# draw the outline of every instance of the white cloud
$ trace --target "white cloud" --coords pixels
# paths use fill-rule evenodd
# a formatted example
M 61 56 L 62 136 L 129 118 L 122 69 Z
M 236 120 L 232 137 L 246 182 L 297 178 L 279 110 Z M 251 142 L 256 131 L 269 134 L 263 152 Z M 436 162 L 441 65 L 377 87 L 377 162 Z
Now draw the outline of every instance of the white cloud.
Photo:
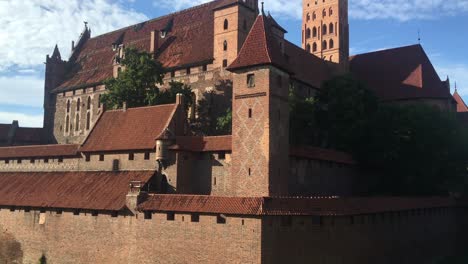
M 0 77 L 0 104 L 16 105 L 20 105 L 34 107 L 42 107 L 43 101 L 43 90 L 44 84 L 43 80 L 37 77 L 29 76 L 17 76 L 7 77 L 3 76 L 5 77 Z
M 405 21 L 415 19 L 434 19 L 442 16 L 453 15 L 464 12 L 468 12 L 468 0 L 377 0 L 351 0 L 349 4 L 350 13 L 350 17 L 356 19 L 363 19 L 367 20 L 374 19 L 394 19 L 400 21 Z M 274 16 L 285 17 L 298 20 L 302 19 L 302 0 L 270 0 L 265 2 L 265 10 L 270 11 Z M 153 5 L 158 8 L 164 8 L 174 10 L 179 10 L 196 5 L 210 1 L 207 0 L 180 0 L 176 1 L 170 0 L 154 0 Z
M 55 44 L 58 43 L 63 57 L 69 56 L 72 40 L 77 40 L 83 29 L 83 21 L 88 21 L 92 31 L 92 35 L 100 34 L 146 20 L 146 16 L 131 10 L 126 10 L 120 3 L 109 0 L 90 0 L 86 1 L 76 0 L 0 0 L 0 25 L 2 25 L 2 34 L 0 34 L 0 72 L 6 70 L 12 66 L 18 66 L 24 68 L 40 64 L 45 61 L 45 55 L 52 53 Z
M 9 112 L 0 112 L 0 123 L 7 124 L 11 124 L 13 120 L 18 120 L 19 122 L 20 127 L 42 127 L 43 125 L 43 116 L 41 115 L 29 115 L 21 113 Z
M 441 64 L 438 68 L 436 65 L 436 70 L 437 70 L 442 80 L 445 80 L 448 75 L 449 77 L 451 82 L 452 88 L 452 92 L 453 90 L 455 85 L 455 81 L 457 83 L 458 91 L 462 96 L 468 96 L 468 65 L 464 64 L 456 64 L 448 66 L 449 65 Z

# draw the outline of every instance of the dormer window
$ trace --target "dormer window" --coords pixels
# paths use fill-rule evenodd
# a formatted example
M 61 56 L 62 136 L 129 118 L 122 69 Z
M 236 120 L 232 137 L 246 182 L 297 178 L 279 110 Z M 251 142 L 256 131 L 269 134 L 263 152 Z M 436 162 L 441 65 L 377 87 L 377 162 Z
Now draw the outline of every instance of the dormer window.
M 252 88 L 255 87 L 255 74 L 248 74 L 247 77 L 247 84 L 248 88 Z

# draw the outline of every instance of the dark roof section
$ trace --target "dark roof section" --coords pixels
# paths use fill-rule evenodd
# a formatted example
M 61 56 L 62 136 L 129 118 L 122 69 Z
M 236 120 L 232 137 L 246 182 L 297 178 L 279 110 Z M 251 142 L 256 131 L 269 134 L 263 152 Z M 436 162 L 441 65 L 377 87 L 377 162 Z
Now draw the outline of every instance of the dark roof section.
M 350 165 L 354 165 L 357 163 L 350 154 L 333 150 L 314 147 L 304 146 L 298 147 L 292 147 L 290 151 L 290 156 L 301 158 L 333 162 L 338 163 Z
M 271 27 L 273 26 L 271 20 L 267 17 L 263 15 L 257 16 L 257 18 L 237 57 L 228 68 L 228 70 L 233 71 L 243 68 L 264 65 L 273 65 L 285 71 L 290 72 L 286 59 L 284 54 L 281 53 L 279 42 L 273 34 Z
M 0 148 L 0 159 L 15 158 L 28 158 L 51 157 L 71 157 L 78 156 L 79 145 L 38 145 L 34 146 L 30 146 L 8 147 L 4 147 Z
M 41 144 L 43 141 L 43 132 L 44 132 L 43 128 L 27 128 L 19 127 L 16 131 L 16 132 L 13 138 L 13 145 L 30 145 Z
M 151 171 L 134 171 L 130 172 L 53 172 L 49 173 L 37 172 L 0 173 L 0 206 L 32 207 L 39 208 L 78 209 L 113 211 L 122 210 L 125 206 L 130 181 L 140 181 L 144 183 L 148 182 L 155 173 Z
M 156 139 L 161 136 L 170 123 L 177 109 L 177 105 L 171 104 L 169 105 L 162 105 L 149 107 L 133 108 L 125 110 L 120 110 L 106 111 L 98 121 L 80 150 L 84 152 L 122 151 L 131 150 L 149 150 L 155 148 Z
M 112 49 L 112 44 L 118 42 L 126 47 L 132 47 L 149 52 L 151 31 L 161 31 L 172 23 L 171 30 L 164 39 L 159 38 L 159 48 L 156 53 L 158 61 L 168 68 L 205 63 L 213 60 L 214 14 L 213 10 L 227 5 L 242 4 L 242 0 L 217 0 L 158 18 L 89 39 L 79 49 L 74 52 L 75 61 L 70 62 L 71 68 L 64 81 L 54 92 L 60 92 L 74 88 L 95 85 L 112 76 L 114 51 Z
M 142 211 L 165 212 L 196 213 L 211 213 L 233 215 L 247 215 L 251 216 L 274 215 L 322 216 L 341 216 L 403 211 L 416 209 L 439 208 L 460 206 L 461 205 L 451 198 L 340 198 L 336 197 L 300 198 L 292 198 L 236 197 L 194 196 L 192 195 L 152 195 L 138 207 Z
M 0 145 L 3 141 L 4 142 L 6 143 L 8 140 L 9 133 L 12 126 L 11 124 L 0 124 Z
M 402 100 L 408 100 L 422 98 L 451 98 L 450 91 L 441 80 L 423 49 L 421 45 L 408 46 L 357 55 L 350 57 L 350 70 L 358 79 L 366 83 L 371 90 L 383 101 Z
M 453 97 L 457 104 L 457 112 L 459 113 L 468 112 L 468 108 L 463 99 L 459 94 L 457 90 L 454 91 Z
M 192 137 L 186 136 L 188 137 L 176 137 L 176 144 L 170 147 L 171 150 L 181 151 L 200 152 L 205 152 L 228 151 L 232 151 L 232 136 L 224 136 L 202 137 Z

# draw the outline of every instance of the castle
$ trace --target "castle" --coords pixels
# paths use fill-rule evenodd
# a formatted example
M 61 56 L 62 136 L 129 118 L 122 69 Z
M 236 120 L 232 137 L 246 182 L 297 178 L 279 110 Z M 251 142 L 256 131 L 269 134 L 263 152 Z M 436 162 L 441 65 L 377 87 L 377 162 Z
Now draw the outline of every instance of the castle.
M 44 128 L 33 130 L 14 125 L 0 125 L 0 187 L 0 259 L 10 263 L 36 263 L 42 256 L 52 263 L 422 263 L 437 257 L 456 254 L 466 239 L 467 205 L 452 198 L 435 197 L 421 198 L 386 197 L 368 198 L 357 196 L 362 185 L 356 163 L 349 154 L 328 149 L 290 145 L 288 92 L 291 86 L 298 95 L 309 98 L 319 91 L 322 82 L 342 73 L 350 72 L 367 84 L 383 102 L 399 104 L 430 104 L 448 111 L 468 111 L 458 94 L 451 96 L 449 80 L 441 81 L 421 45 L 417 45 L 363 54 L 349 57 L 348 0 L 303 0 L 302 48 L 285 39 L 286 30 L 260 8 L 257 0 L 216 0 L 211 2 L 92 38 L 91 29 L 86 25 L 68 60 L 63 60 L 58 47 L 47 57 L 44 96 Z M 134 47 L 151 53 L 167 69 L 162 90 L 173 80 L 189 84 L 193 89 L 195 101 L 187 116 L 185 110 L 186 98 L 178 94 L 175 104 L 107 111 L 99 99 L 106 90 L 102 82 L 123 70 L 120 62 L 126 47 Z M 232 135 L 218 136 L 195 135 L 188 124 L 198 114 L 196 103 L 200 100 L 208 100 L 215 115 L 232 106 Z

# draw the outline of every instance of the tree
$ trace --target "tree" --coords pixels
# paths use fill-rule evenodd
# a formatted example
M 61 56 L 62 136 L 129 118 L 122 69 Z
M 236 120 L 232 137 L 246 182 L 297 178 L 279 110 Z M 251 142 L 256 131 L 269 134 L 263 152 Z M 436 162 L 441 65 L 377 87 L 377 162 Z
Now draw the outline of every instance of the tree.
M 233 133 L 232 132 L 232 112 L 231 108 L 229 108 L 224 115 L 217 118 L 217 124 L 216 129 L 217 133 L 221 135 L 221 134 L 225 135 Z
M 313 145 L 316 143 L 316 139 L 315 108 L 315 100 L 313 97 L 304 99 L 300 98 L 296 95 L 291 88 L 289 93 L 290 127 L 290 143 L 293 145 Z
M 187 98 L 187 102 L 191 104 L 191 96 L 190 87 L 178 82 L 171 82 L 168 90 L 161 91 L 157 86 L 162 85 L 165 71 L 162 65 L 153 58 L 149 53 L 132 48 L 126 48 L 125 55 L 121 62 L 122 70 L 117 78 L 112 78 L 104 81 L 107 91 L 101 98 L 101 102 L 111 109 L 122 108 L 124 101 L 129 108 L 145 106 L 149 106 L 162 104 L 173 103 L 177 93 L 183 93 Z

